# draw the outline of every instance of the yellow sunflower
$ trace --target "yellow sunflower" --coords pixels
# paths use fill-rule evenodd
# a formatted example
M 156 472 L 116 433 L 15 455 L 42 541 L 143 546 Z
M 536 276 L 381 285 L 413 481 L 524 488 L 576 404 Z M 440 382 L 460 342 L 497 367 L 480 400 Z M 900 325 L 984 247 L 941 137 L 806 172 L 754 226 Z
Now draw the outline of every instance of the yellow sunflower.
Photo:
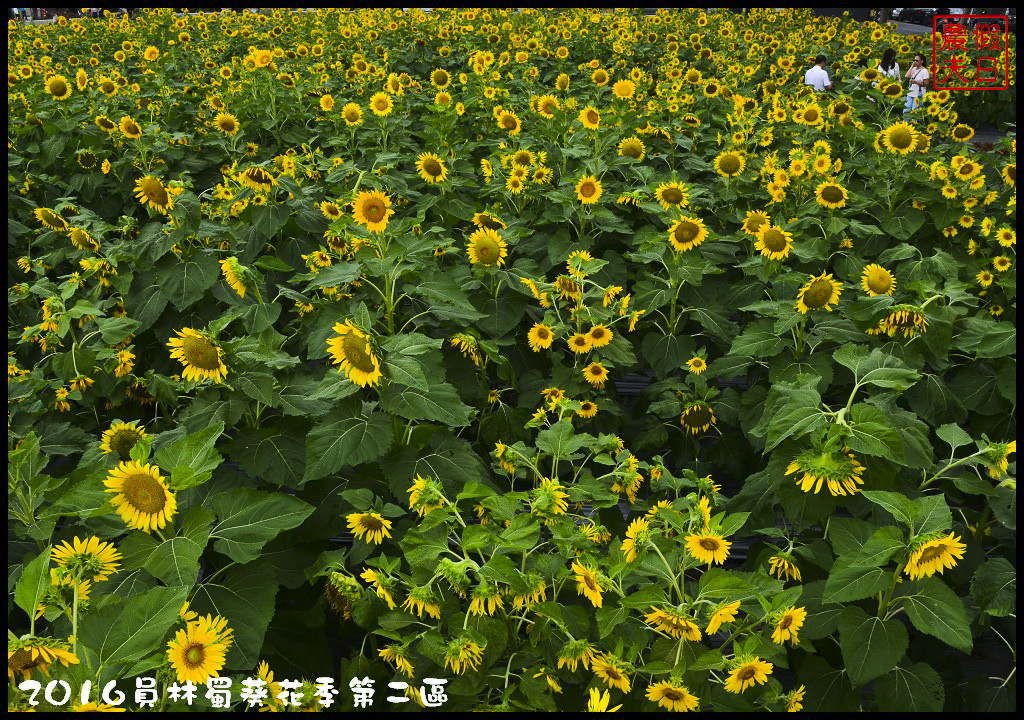
M 327 347 L 334 363 L 340 365 L 339 372 L 344 372 L 350 381 L 362 387 L 377 385 L 383 375 L 380 369 L 380 362 L 372 349 L 369 337 L 349 320 L 346 319 L 344 323 L 336 323 L 332 329 L 339 335 L 328 340 Z
M 833 496 L 841 496 L 852 495 L 859 491 L 858 485 L 862 485 L 865 481 L 860 477 L 866 470 L 846 447 L 840 452 L 820 451 L 812 448 L 802 451 L 790 462 L 785 474 L 802 473 L 800 479 L 794 478 L 803 492 L 817 494 L 824 484 Z
M 689 194 L 687 187 L 679 182 L 673 181 L 668 183 L 663 183 L 659 185 L 655 192 L 655 197 L 664 209 L 667 210 L 671 207 L 684 207 L 688 204 Z
M 223 669 L 226 658 L 227 648 L 210 625 L 199 621 L 191 622 L 185 629 L 179 629 L 173 639 L 168 642 L 167 659 L 176 673 L 178 682 L 191 682 L 202 685 L 211 677 L 219 677 L 219 672 Z
M 691 555 L 700 562 L 711 564 L 713 563 L 721 565 L 727 559 L 731 543 L 722 536 L 715 533 L 705 531 L 700 534 L 690 534 L 685 537 L 686 546 Z
M 137 421 L 126 423 L 119 421 L 115 421 L 110 428 L 102 434 L 100 447 L 104 454 L 116 452 L 121 460 L 125 460 L 129 458 L 131 450 L 139 440 L 148 437 L 145 429 L 136 425 Z
M 379 117 L 386 117 L 391 113 L 394 107 L 394 102 L 392 96 L 385 92 L 377 92 L 371 97 L 369 105 L 373 113 Z
M 356 197 L 353 203 L 353 216 L 356 222 L 365 226 L 370 232 L 380 232 L 386 229 L 389 221 L 394 212 L 391 208 L 392 202 L 389 196 L 379 191 L 361 191 Z
M 818 185 L 816 189 L 816 201 L 822 206 L 829 209 L 836 209 L 844 207 L 848 198 L 848 193 L 845 187 L 835 181 L 827 181 Z
M 647 693 L 647 699 L 670 711 L 677 712 L 697 711 L 699 704 L 698 696 L 692 695 L 685 686 L 678 682 L 663 681 L 649 686 Z
M 46 227 L 54 231 L 63 232 L 67 230 L 68 225 L 62 216 L 48 208 L 36 208 L 33 213 L 37 220 Z
M 342 110 L 342 115 L 348 127 L 355 127 L 363 123 L 361 107 L 357 103 L 351 102 L 345 105 Z
M 631 136 L 623 139 L 618 146 L 618 155 L 632 158 L 638 160 L 642 160 L 646 152 L 646 148 L 643 142 L 635 136 Z
M 357 538 L 362 539 L 366 534 L 366 541 L 376 544 L 382 543 L 385 537 L 391 538 L 390 529 L 393 523 L 375 512 L 365 512 L 363 513 L 352 513 L 347 516 L 347 523 L 350 529 Z
M 222 133 L 228 136 L 233 136 L 239 131 L 240 127 L 238 120 L 233 114 L 222 112 L 215 117 L 214 124 L 217 129 Z
M 587 205 L 597 203 L 602 193 L 602 184 L 596 177 L 588 175 L 581 178 L 575 187 L 577 197 L 583 204 Z
M 516 136 L 521 130 L 521 122 L 519 118 L 514 112 L 503 110 L 497 116 L 498 126 L 502 129 L 507 131 L 510 136 Z
M 502 266 L 508 255 L 507 250 L 507 244 L 495 230 L 484 227 L 476 230 L 470 235 L 467 250 L 471 264 L 479 264 L 489 267 L 496 264 Z
M 13 635 L 9 633 L 8 642 L 8 675 L 12 684 L 31 679 L 33 670 L 38 669 L 48 678 L 50 666 L 59 661 L 64 667 L 74 664 L 79 664 L 79 659 L 67 649 L 67 644 L 55 639 L 28 636 L 18 639 L 12 639 Z
M 706 629 L 706 635 L 711 636 L 718 632 L 720 625 L 735 622 L 741 602 L 737 601 L 716 606 L 709 619 L 708 625 Z
M 612 331 L 603 324 L 599 324 L 592 327 L 586 336 L 592 347 L 597 348 L 603 347 L 607 345 L 611 342 L 613 335 Z
M 578 594 L 583 595 L 591 601 L 594 607 L 602 607 L 602 599 L 601 588 L 596 572 L 591 569 L 574 561 L 572 564 L 572 570 L 575 574 L 577 585 Z
M 687 251 L 697 247 L 709 236 L 702 219 L 684 216 L 678 220 L 668 229 L 668 240 L 675 251 Z
M 576 354 L 584 354 L 590 351 L 592 347 L 592 345 L 587 335 L 580 333 L 576 333 L 568 339 L 569 348 Z
M 716 421 L 712 408 L 704 402 L 696 401 L 688 404 L 681 413 L 680 420 L 682 427 L 690 433 L 696 435 L 702 432 L 706 432 Z
M 549 326 L 539 323 L 535 323 L 528 333 L 528 341 L 531 348 L 534 352 L 549 348 L 553 342 L 554 336 L 552 330 Z
M 728 692 L 739 694 L 749 687 L 753 687 L 755 683 L 764 684 L 767 680 L 767 676 L 772 673 L 773 667 L 772 663 L 761 661 L 758 656 L 741 661 L 732 671 L 724 684 L 724 689 Z
M 939 535 L 917 545 L 911 552 L 904 571 L 912 580 L 933 575 L 937 572 L 941 574 L 944 569 L 955 567 L 957 559 L 962 559 L 967 546 L 960 542 L 960 537 L 951 532 L 946 536 Z
M 197 382 L 207 379 L 219 382 L 227 376 L 227 368 L 223 361 L 221 349 L 212 339 L 191 328 L 176 331 L 179 337 L 172 337 L 167 344 L 171 349 L 171 359 L 178 359 L 184 367 L 182 374 L 186 380 Z
M 243 269 L 236 258 L 231 257 L 220 260 L 220 267 L 227 283 L 239 296 L 244 298 L 247 289 L 244 280 Z
M 135 139 L 141 137 L 142 130 L 134 120 L 129 116 L 123 116 L 120 121 L 119 126 L 122 133 L 128 138 Z
M 257 192 L 267 192 L 278 184 L 275 177 L 262 167 L 252 166 L 241 172 L 237 177 L 239 182 Z
M 73 545 L 66 541 L 54 547 L 51 554 L 51 559 L 64 574 L 69 585 L 73 583 L 76 575 L 93 583 L 107 580 L 111 574 L 117 573 L 122 557 L 117 548 L 111 543 L 103 542 L 94 536 L 84 541 L 77 536 L 73 538 Z
M 143 464 L 132 461 L 123 461 L 110 471 L 104 482 L 106 488 L 105 492 L 116 493 L 110 502 L 129 528 L 141 530 L 148 533 L 165 528 L 176 512 L 176 496 L 169 490 L 155 465 Z
M 864 268 L 861 279 L 861 285 L 864 291 L 871 297 L 883 295 L 891 296 L 896 288 L 896 282 L 892 274 L 886 269 L 878 264 L 870 264 Z
M 607 369 L 600 362 L 593 362 L 583 369 L 583 374 L 586 381 L 596 388 L 603 389 L 605 383 L 608 377 Z
M 882 130 L 880 134 L 880 143 L 889 153 L 906 155 L 913 151 L 917 142 L 917 132 L 910 124 L 903 122 L 898 122 Z
M 820 276 L 812 277 L 799 291 L 796 309 L 802 314 L 806 314 L 809 310 L 822 309 L 832 311 L 832 305 L 837 304 L 842 288 L 841 283 L 832 279 L 832 275 L 824 273 Z
M 600 114 L 596 108 L 588 105 L 579 112 L 578 119 L 586 129 L 595 130 L 599 128 L 600 124 Z
M 416 166 L 419 175 L 425 182 L 432 183 L 444 182 L 447 178 L 448 172 L 444 162 L 440 157 L 432 153 L 424 152 L 418 158 Z
M 797 635 L 807 616 L 805 608 L 801 607 L 797 608 L 790 605 L 779 617 L 772 635 L 772 641 L 778 644 L 784 644 L 787 640 L 793 645 L 797 645 L 799 641 Z
M 757 240 L 754 246 L 761 254 L 771 260 L 784 260 L 789 256 L 793 248 L 792 239 L 792 234 L 780 228 L 773 226 L 769 223 L 762 223 L 756 233 Z
M 47 92 L 53 96 L 56 100 L 66 100 L 71 94 L 71 87 L 66 77 L 62 75 L 53 75 L 47 79 L 45 84 Z
M 714 162 L 714 167 L 716 172 L 723 177 L 730 178 L 735 177 L 742 173 L 745 166 L 745 159 L 742 153 L 730 150 L 722 153 L 717 156 Z
M 173 208 L 173 198 L 160 179 L 151 175 L 147 175 L 137 180 L 135 187 L 136 196 L 144 207 L 147 203 L 151 208 L 164 215 Z
M 627 673 L 627 669 L 620 659 L 610 655 L 604 655 L 593 660 L 591 668 L 595 676 L 605 681 L 609 688 L 617 688 L 624 693 L 630 692 L 630 682 Z

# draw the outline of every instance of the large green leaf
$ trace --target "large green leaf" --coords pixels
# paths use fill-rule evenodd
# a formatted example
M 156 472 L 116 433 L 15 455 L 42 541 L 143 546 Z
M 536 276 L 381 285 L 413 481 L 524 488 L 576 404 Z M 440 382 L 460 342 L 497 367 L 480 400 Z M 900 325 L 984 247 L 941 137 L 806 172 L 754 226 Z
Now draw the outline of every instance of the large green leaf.
M 971 594 L 980 609 L 987 614 L 1000 617 L 1006 616 L 1014 612 L 1016 593 L 1016 571 L 1013 565 L 1004 558 L 999 557 L 989 559 L 976 570 L 971 582 Z
M 880 711 L 887 712 L 938 712 L 942 710 L 945 702 L 945 688 L 942 678 L 929 664 L 919 662 L 909 666 L 898 666 L 890 673 L 878 679 L 875 684 L 875 697 Z
M 865 611 L 855 605 L 845 608 L 839 620 L 840 645 L 848 676 L 854 684 L 861 685 L 891 670 L 905 654 L 908 646 L 908 635 L 906 629 L 898 619 L 884 621 L 879 618 L 867 615 Z
M 178 439 L 163 447 L 155 453 L 154 457 L 159 467 L 172 472 L 172 486 L 176 491 L 200 484 L 212 477 L 212 471 L 219 466 L 223 456 L 214 448 L 217 441 L 223 433 L 224 423 L 218 422 L 196 432 Z M 175 482 L 174 471 L 179 472 L 179 477 L 187 477 L 187 481 Z M 190 470 L 188 474 L 181 474 L 182 469 Z
M 381 403 L 383 409 L 411 420 L 422 420 L 435 421 L 451 427 L 461 427 L 469 424 L 471 408 L 461 401 L 453 386 L 447 383 L 433 383 L 426 389 L 391 384 L 382 392 Z
M 561 420 L 550 427 L 538 433 L 536 444 L 539 450 L 549 453 L 556 458 L 567 457 L 584 445 L 587 441 L 585 437 L 574 434 L 572 424 L 566 420 Z
M 835 563 L 828 577 L 823 595 L 823 602 L 846 602 L 866 598 L 876 594 L 887 588 L 892 578 L 893 573 L 879 567 L 868 567 L 852 565 L 849 560 L 842 558 Z
M 193 507 L 184 515 L 178 535 L 161 543 L 153 548 L 143 567 L 155 577 L 170 585 L 182 585 L 191 588 L 197 578 L 199 570 L 199 559 L 208 543 L 211 527 L 214 517 L 213 513 L 200 507 Z
M 265 634 L 273 614 L 278 587 L 273 570 L 267 562 L 261 559 L 242 566 L 233 567 L 214 581 L 201 583 L 197 588 L 191 606 L 199 613 L 215 613 L 227 619 L 229 627 L 234 630 L 234 644 L 227 654 L 226 670 L 250 671 L 259 660 Z
M 34 617 L 40 601 L 51 583 L 49 565 L 52 547 L 48 545 L 39 555 L 25 565 L 14 592 L 14 602 L 31 617 Z
M 140 659 L 157 648 L 178 618 L 180 610 L 187 596 L 189 588 L 185 586 L 171 587 L 158 587 L 134 595 L 119 602 L 107 605 L 89 616 L 79 627 L 82 643 L 97 653 L 100 662 L 106 665 L 130 663 Z
M 314 511 L 315 507 L 298 498 L 286 494 L 260 492 L 246 487 L 221 493 L 209 499 L 208 503 L 217 516 L 217 521 L 210 534 L 216 539 L 215 548 L 240 563 L 248 562 L 256 558 L 264 545 L 282 531 L 297 527 Z
M 927 577 L 910 585 L 903 600 L 907 614 L 914 626 L 920 631 L 936 637 L 949 645 L 969 654 L 973 646 L 973 640 L 963 603 L 957 595 L 941 580 L 935 577 Z
M 384 413 L 375 412 L 366 417 L 359 416 L 340 419 L 326 419 L 315 426 L 306 437 L 306 471 L 303 478 L 304 482 L 321 478 L 336 472 L 346 465 L 355 465 L 377 459 L 387 451 L 392 439 L 391 419 Z

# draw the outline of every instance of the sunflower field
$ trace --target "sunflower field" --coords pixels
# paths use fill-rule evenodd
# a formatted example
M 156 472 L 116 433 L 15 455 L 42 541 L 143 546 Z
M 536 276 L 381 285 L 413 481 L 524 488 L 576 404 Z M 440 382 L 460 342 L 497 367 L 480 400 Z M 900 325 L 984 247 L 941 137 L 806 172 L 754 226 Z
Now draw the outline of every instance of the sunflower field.
M 903 114 L 907 87 L 874 70 L 887 46 L 905 63 L 933 40 L 804 10 L 731 12 L 671 11 L 342 10 L 194 13 L 151 8 L 136 16 L 8 25 L 8 710 L 481 710 L 550 711 L 1011 710 L 1015 705 L 1015 241 L 1015 92 L 930 93 L 919 110 Z M 802 80 L 816 53 L 828 54 L 835 90 L 817 95 Z M 989 146 L 973 142 L 978 123 L 997 116 L 1010 133 Z

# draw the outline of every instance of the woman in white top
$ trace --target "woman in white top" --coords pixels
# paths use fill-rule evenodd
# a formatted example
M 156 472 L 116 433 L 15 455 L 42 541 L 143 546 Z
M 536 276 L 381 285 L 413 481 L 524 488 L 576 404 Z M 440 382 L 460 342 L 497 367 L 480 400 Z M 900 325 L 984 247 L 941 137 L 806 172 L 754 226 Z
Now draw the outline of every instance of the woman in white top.
M 930 80 L 930 74 L 926 64 L 926 60 L 923 54 L 918 53 L 914 57 L 913 65 L 909 68 L 906 74 L 909 82 L 906 107 L 905 112 L 913 111 L 917 107 L 919 107 L 925 95 L 927 86 Z
M 880 65 L 877 68 L 878 72 L 883 76 L 887 77 L 892 80 L 900 80 L 900 65 L 895 61 L 896 53 L 894 49 L 889 48 L 884 51 Z

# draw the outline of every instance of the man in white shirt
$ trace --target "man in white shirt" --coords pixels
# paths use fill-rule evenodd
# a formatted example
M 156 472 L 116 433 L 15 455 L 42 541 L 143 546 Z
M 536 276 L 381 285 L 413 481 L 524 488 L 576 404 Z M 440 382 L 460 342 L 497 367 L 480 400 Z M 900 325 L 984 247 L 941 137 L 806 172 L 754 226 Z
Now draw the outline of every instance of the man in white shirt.
M 806 71 L 804 80 L 804 84 L 812 86 L 818 92 L 822 92 L 832 89 L 833 86 L 825 69 L 826 59 L 825 55 L 818 55 L 815 59 L 815 65 Z

